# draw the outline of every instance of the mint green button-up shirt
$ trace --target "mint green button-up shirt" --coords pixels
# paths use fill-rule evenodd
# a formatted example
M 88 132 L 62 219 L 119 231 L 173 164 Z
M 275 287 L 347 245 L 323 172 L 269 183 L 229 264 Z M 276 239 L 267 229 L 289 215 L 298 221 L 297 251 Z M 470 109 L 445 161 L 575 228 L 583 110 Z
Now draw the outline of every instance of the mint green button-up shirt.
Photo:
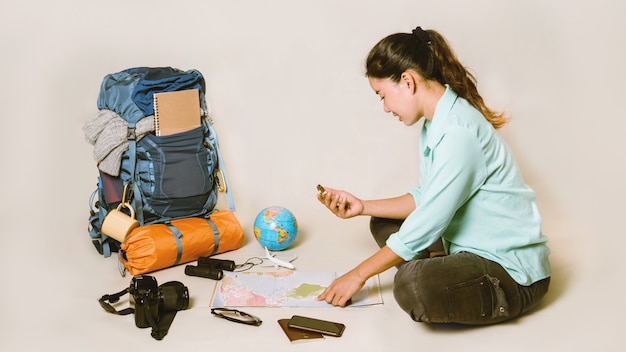
M 520 285 L 527 285 L 550 276 L 550 268 L 548 258 L 550 252 L 546 245 L 547 239 L 541 232 L 541 218 L 537 208 L 535 194 L 525 183 L 510 150 L 491 125 L 478 110 L 446 86 L 446 90 L 437 105 L 432 121 L 426 120 L 421 131 L 420 150 L 420 186 L 408 192 L 414 197 L 416 208 L 407 218 L 397 233 L 392 234 L 387 241 L 388 248 L 405 260 L 410 260 L 442 236 L 447 255 L 467 251 L 499 263 Z

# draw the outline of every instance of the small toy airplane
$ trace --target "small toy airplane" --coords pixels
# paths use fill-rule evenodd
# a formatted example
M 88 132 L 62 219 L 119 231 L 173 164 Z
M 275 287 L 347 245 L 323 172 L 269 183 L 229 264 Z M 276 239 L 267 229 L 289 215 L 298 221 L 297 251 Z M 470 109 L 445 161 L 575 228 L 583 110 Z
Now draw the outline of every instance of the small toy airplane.
M 267 248 L 266 246 L 265 248 L 266 258 L 274 264 L 274 265 L 277 269 L 281 267 L 282 267 L 293 270 L 295 269 L 295 266 L 290 262 L 296 259 L 298 257 L 295 257 L 292 259 L 288 261 L 281 260 L 275 257 L 275 255 L 272 255 Z

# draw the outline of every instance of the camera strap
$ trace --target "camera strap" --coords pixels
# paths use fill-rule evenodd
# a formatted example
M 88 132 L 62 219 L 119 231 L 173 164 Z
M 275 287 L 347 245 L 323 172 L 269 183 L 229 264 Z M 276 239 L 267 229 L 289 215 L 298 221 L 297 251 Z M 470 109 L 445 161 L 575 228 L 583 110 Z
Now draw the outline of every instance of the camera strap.
M 175 316 L 178 311 L 170 311 L 172 312 L 167 312 L 162 315 L 159 320 L 158 325 L 154 320 L 152 316 L 148 313 L 148 321 L 152 328 L 151 336 L 157 340 L 162 340 L 167 334 Z
M 127 288 L 115 294 L 106 294 L 102 296 L 99 300 L 101 307 L 106 311 L 113 314 L 122 315 L 126 315 L 134 313 L 134 309 L 129 307 L 119 311 L 114 308 L 110 303 L 115 303 L 119 301 L 120 297 L 127 293 L 129 289 Z

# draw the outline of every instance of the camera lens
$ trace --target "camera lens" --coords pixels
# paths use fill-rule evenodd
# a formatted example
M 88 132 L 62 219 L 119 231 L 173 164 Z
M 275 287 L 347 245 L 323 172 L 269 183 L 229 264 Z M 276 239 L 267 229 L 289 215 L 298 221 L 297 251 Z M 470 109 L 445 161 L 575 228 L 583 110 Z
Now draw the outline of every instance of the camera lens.
M 159 287 L 159 297 L 163 311 L 175 311 L 182 310 L 188 308 L 189 304 L 189 295 L 188 288 L 181 283 L 177 281 L 172 281 L 164 284 Z

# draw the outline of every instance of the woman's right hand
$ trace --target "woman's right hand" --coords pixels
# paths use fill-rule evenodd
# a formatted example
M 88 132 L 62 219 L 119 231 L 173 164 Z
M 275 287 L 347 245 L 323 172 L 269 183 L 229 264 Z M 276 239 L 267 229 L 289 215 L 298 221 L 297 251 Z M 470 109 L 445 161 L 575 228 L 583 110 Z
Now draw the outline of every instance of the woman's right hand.
M 345 191 L 343 191 L 325 187 L 326 193 L 323 195 L 318 193 L 316 198 L 337 216 L 344 219 L 353 217 L 361 214 L 363 210 L 363 204 L 360 199 Z

